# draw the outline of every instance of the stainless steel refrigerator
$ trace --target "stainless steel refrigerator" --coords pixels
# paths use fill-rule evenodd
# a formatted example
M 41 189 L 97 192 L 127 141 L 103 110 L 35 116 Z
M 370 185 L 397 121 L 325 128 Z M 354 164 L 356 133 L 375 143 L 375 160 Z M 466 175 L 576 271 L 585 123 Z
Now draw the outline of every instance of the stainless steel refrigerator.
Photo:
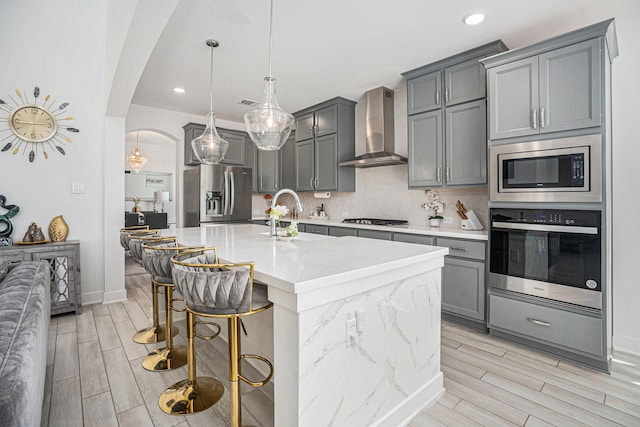
M 247 168 L 217 165 L 200 165 L 196 168 L 184 171 L 184 227 L 191 227 L 198 226 L 202 223 L 221 222 L 248 222 L 251 218 L 252 180 L 252 170 Z

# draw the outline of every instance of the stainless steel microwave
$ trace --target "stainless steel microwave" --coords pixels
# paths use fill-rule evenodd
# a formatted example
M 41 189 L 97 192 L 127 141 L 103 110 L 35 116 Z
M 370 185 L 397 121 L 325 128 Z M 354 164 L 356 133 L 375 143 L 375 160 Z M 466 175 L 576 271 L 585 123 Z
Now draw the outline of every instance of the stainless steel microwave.
M 600 135 L 582 136 L 493 146 L 489 147 L 490 171 L 490 201 L 545 202 L 602 202 L 602 153 Z

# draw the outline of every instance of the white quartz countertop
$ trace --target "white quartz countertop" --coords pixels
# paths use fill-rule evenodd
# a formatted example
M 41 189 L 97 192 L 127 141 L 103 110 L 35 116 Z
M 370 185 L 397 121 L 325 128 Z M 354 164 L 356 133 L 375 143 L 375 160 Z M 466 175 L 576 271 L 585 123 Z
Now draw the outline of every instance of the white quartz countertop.
M 488 240 L 488 230 L 462 230 L 458 228 L 446 227 L 442 227 L 433 228 L 427 225 L 386 226 L 344 223 L 330 219 L 326 220 L 318 219 L 314 219 L 306 217 L 293 220 L 303 224 L 311 224 L 324 225 L 334 227 L 340 227 L 384 231 L 396 233 L 416 234 L 434 236 L 486 241 Z M 268 220 L 269 218 L 262 216 L 252 218 L 252 220 Z M 282 221 L 291 222 L 292 218 L 282 218 Z
M 292 293 L 298 293 L 333 285 L 337 282 L 356 280 L 422 262 L 431 261 L 448 255 L 448 249 L 441 247 L 353 237 L 334 237 L 303 233 L 293 240 L 278 240 L 268 237 L 268 228 L 260 225 L 242 224 L 212 224 L 199 227 L 162 230 L 162 235 L 176 235 L 181 244 L 194 245 L 216 246 L 221 259 L 227 262 L 255 261 L 255 279 Z

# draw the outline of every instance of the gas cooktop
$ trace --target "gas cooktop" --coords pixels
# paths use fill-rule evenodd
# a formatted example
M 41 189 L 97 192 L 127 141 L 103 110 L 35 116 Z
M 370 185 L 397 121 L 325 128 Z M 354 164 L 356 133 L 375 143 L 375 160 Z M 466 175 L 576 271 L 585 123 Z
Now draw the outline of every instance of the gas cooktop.
M 369 225 L 407 225 L 409 221 L 403 220 L 385 219 L 363 218 L 348 218 L 341 221 L 344 223 L 351 223 Z

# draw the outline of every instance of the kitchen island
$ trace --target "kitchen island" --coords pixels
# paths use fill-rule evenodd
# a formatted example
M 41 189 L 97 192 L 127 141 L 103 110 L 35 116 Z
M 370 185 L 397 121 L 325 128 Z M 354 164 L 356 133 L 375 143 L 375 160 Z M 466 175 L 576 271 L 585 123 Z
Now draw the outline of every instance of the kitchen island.
M 263 331 L 273 335 L 274 389 L 274 422 L 277 427 L 342 425 L 359 426 L 402 426 L 422 409 L 437 399 L 444 392 L 440 361 L 440 319 L 441 271 L 448 249 L 414 244 L 349 237 L 330 237 L 302 233 L 294 240 L 277 240 L 269 237 L 263 226 L 216 224 L 208 226 L 161 231 L 165 235 L 177 235 L 181 244 L 217 246 L 221 260 L 229 262 L 255 261 L 255 279 L 268 285 L 268 297 L 273 303 L 273 331 Z

